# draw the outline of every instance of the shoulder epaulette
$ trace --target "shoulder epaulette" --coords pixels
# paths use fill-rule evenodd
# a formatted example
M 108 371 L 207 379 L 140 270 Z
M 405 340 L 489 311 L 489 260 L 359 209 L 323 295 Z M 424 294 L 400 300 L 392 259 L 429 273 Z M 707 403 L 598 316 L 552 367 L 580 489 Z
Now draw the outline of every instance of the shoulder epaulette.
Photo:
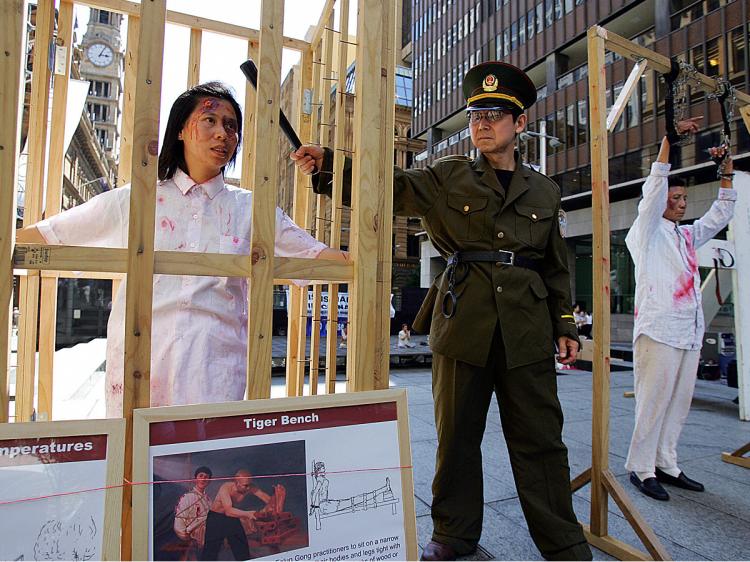
M 436 160 L 433 164 L 452 162 L 471 162 L 474 160 L 468 156 L 462 155 L 447 155 L 449 156 L 442 157 Z

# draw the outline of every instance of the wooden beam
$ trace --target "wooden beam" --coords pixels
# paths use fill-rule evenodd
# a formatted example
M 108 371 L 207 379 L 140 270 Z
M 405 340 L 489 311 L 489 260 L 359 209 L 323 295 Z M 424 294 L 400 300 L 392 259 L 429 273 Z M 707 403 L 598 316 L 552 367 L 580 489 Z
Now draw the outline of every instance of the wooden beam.
M 354 145 L 356 151 L 353 158 L 352 189 L 352 218 L 350 248 L 354 265 L 354 282 L 349 291 L 349 326 L 348 345 L 352 346 L 347 367 L 348 391 L 368 390 L 375 388 L 377 341 L 383 334 L 372 334 L 372 327 L 379 327 L 378 312 L 383 304 L 378 302 L 377 280 L 379 276 L 378 262 L 371 257 L 378 255 L 379 220 L 378 215 L 382 210 L 379 193 L 384 187 L 380 185 L 381 161 L 386 155 L 382 154 L 381 136 L 377 133 L 381 127 L 381 96 L 393 94 L 381 91 L 381 72 L 387 72 L 387 62 L 383 60 L 382 45 L 384 4 L 379 0 L 362 0 L 359 4 L 357 31 L 357 93 L 355 105 Z
M 150 407 L 151 332 L 154 262 L 154 242 L 160 105 L 165 26 L 166 0 L 152 0 L 141 4 L 139 44 L 149 46 L 139 49 L 134 107 L 133 150 L 131 174 L 130 208 L 139 210 L 129 214 L 129 227 L 127 257 L 127 277 L 125 323 L 125 349 L 123 399 L 123 415 L 126 420 L 126 451 L 124 479 L 132 479 L 133 409 Z M 141 538 L 131 536 L 131 490 L 126 486 L 123 496 L 123 559 L 130 559 L 134 542 Z
M 255 29 L 241 26 L 221 21 L 200 17 L 186 13 L 168 10 L 166 16 L 166 22 L 172 24 L 242 39 L 259 41 L 259 31 Z M 82 5 L 130 15 L 138 15 L 140 3 L 126 0 L 77 0 L 76 3 Z M 284 48 L 299 51 L 303 51 L 311 46 L 306 41 L 290 37 L 283 36 L 281 40 Z
M 306 333 L 306 322 L 303 322 L 303 304 L 306 308 L 308 288 L 291 285 L 289 290 L 287 333 L 286 375 L 287 395 L 291 396 L 289 388 L 297 388 L 297 381 L 304 378 L 304 369 Z M 298 90 L 297 97 L 299 105 L 295 120 L 298 133 L 303 143 L 310 143 L 312 139 L 312 103 L 313 53 L 309 49 L 302 52 L 296 77 Z M 312 198 L 312 190 L 309 184 L 310 180 L 295 165 L 292 217 L 295 223 L 305 228 L 305 221 Z M 306 95 L 311 103 L 306 113 Z
M 12 255 L 15 240 L 18 169 L 18 155 L 20 151 L 20 140 L 25 78 L 24 74 L 25 58 L 26 9 L 24 0 L 8 0 L 0 3 L 0 54 L 0 75 L 3 79 L 0 83 L 0 211 L 0 266 L 2 270 L 0 276 L 0 423 L 7 423 L 9 416 L 9 368 L 11 321 L 11 311 L 13 288 Z
M 341 244 L 342 216 L 343 172 L 345 161 L 345 148 L 352 148 L 346 146 L 347 115 L 346 110 L 347 102 L 346 79 L 349 41 L 349 0 L 340 0 L 338 9 L 339 19 L 338 54 L 336 77 L 336 94 L 334 142 L 333 185 L 331 200 L 330 247 L 338 250 Z M 338 329 L 338 309 L 339 287 L 335 284 L 330 284 L 328 292 L 328 338 L 326 344 L 326 393 L 335 393 L 337 371 Z
M 108 272 L 119 273 L 127 271 L 128 255 L 126 249 L 90 247 L 39 245 L 16 245 L 13 262 L 18 269 L 46 271 Z M 243 277 L 250 277 L 251 269 L 246 256 L 231 254 L 210 254 L 169 251 L 156 251 L 154 255 L 154 272 L 158 274 Z M 331 260 L 275 257 L 274 276 L 277 283 L 286 283 L 293 279 L 307 279 L 312 281 L 327 282 L 331 281 L 348 282 L 353 279 L 353 266 L 349 263 Z M 95 278 L 88 273 L 76 277 Z M 100 278 L 117 278 L 117 275 L 105 275 Z
M 376 285 L 376 310 L 377 318 L 375 362 L 373 376 L 373 385 L 370 389 L 389 389 L 390 349 L 390 306 L 392 271 L 393 185 L 395 111 L 395 34 L 396 2 L 392 0 L 383 0 L 381 14 L 382 24 L 380 65 L 381 69 L 379 78 L 381 124 L 379 129 L 380 137 L 380 148 L 377 214 L 377 218 L 380 223 L 378 230 L 378 261 Z
M 58 14 L 58 26 L 55 59 L 59 56 L 64 56 L 62 72 L 54 74 L 53 87 L 50 140 L 45 217 L 53 216 L 61 212 L 65 152 L 64 137 L 70 70 L 73 47 L 73 2 L 61 1 Z M 39 357 L 37 415 L 37 421 L 52 420 L 53 387 L 52 382 L 56 333 L 57 292 L 58 282 L 57 277 L 43 277 L 41 281 L 39 336 Z M 55 60 L 56 69 L 61 61 Z
M 591 141 L 592 218 L 593 238 L 593 286 L 598 289 L 594 294 L 593 316 L 598 319 L 594 328 L 592 428 L 591 519 L 591 532 L 599 537 L 607 534 L 607 494 L 601 475 L 608 469 L 609 377 L 610 319 L 609 293 L 610 269 L 608 162 L 608 141 L 605 117 L 606 103 L 605 45 L 595 26 L 588 31 L 589 100 Z
M 251 399 L 270 397 L 271 382 L 272 306 L 275 227 L 278 168 L 278 145 L 279 129 L 278 125 L 280 89 L 281 46 L 284 4 L 273 0 L 262 0 L 258 68 L 258 82 L 254 138 L 256 154 L 253 187 L 251 247 L 260 249 L 264 258 L 252 267 L 249 285 L 247 396 Z
M 127 42 L 124 57 L 124 79 L 122 125 L 121 129 L 117 188 L 130 183 L 132 167 L 133 139 L 134 108 L 137 74 L 138 48 L 140 32 L 140 17 L 136 15 L 128 15 L 128 24 Z
M 750 468 L 750 457 L 744 456 L 750 452 L 750 443 L 748 443 L 731 453 L 725 452 L 722 453 L 722 461 L 728 463 L 746 468 Z
M 585 537 L 589 544 L 620 560 L 651 560 L 648 554 L 637 549 L 623 542 L 608 535 L 600 536 L 592 533 L 588 525 L 582 524 Z
M 191 28 L 190 33 L 189 56 L 188 68 L 187 87 L 189 89 L 199 84 L 200 80 L 201 53 L 202 37 L 202 30 L 197 28 Z
M 604 40 L 606 48 L 634 61 L 647 60 L 655 71 L 664 74 L 671 70 L 671 63 L 669 58 L 637 44 L 603 27 L 593 26 L 589 31 L 589 36 L 594 35 Z M 702 73 L 696 72 L 688 79 L 691 84 L 706 92 L 715 92 L 717 88 L 717 79 L 709 77 Z M 735 91 L 738 102 L 742 105 L 750 104 L 750 95 L 740 91 Z
M 311 49 L 317 49 L 318 44 L 321 40 L 326 26 L 327 26 L 334 8 L 335 0 L 326 0 L 326 4 L 324 6 L 319 18 L 318 23 L 313 34 L 313 37 L 310 43 Z
M 620 484 L 609 470 L 605 470 L 603 474 L 603 483 L 609 493 L 631 526 L 654 560 L 671 560 L 669 554 L 653 530 L 643 518 Z
M 606 123 L 607 129 L 610 133 L 613 132 L 619 118 L 622 114 L 632 94 L 636 88 L 642 75 L 645 71 L 649 62 L 645 60 L 639 60 L 634 66 L 614 104 L 610 110 Z
M 589 467 L 571 481 L 571 491 L 574 492 L 582 488 L 591 481 L 591 468 Z
M 42 219 L 42 202 L 45 179 L 44 173 L 47 156 L 47 138 L 50 88 L 49 47 L 52 41 L 54 25 L 54 0 L 42 0 L 37 3 L 31 94 L 31 102 L 27 143 L 28 155 L 24 202 L 24 227 L 33 224 Z M 40 282 L 38 275 L 31 275 L 21 279 L 19 286 L 19 307 L 20 311 L 18 339 L 16 391 L 16 421 L 31 421 L 34 410 L 34 392 L 35 386 L 37 329 Z

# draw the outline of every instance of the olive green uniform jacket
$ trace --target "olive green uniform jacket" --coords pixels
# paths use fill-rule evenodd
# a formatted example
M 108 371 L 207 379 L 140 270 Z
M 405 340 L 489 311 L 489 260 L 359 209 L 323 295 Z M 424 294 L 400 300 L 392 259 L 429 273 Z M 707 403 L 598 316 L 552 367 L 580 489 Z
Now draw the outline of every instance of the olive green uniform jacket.
M 448 289 L 448 276 L 445 272 L 436 278 L 417 318 L 431 313 L 431 326 L 419 326 L 415 321 L 415 330 L 423 332 L 429 327 L 431 347 L 435 352 L 477 366 L 483 366 L 487 363 L 494 332 L 499 322 L 509 369 L 537 362 L 553 355 L 555 338 L 567 336 L 579 341 L 572 314 L 566 243 L 561 232 L 560 189 L 552 180 L 519 162 L 506 193 L 487 159 L 482 154 L 475 161 L 461 155 L 446 157 L 423 169 L 394 169 L 393 205 L 394 215 L 420 217 L 435 248 L 446 259 L 456 251 L 478 251 L 505 250 L 527 258 L 541 260 L 540 273 L 526 268 L 491 262 L 468 263 L 468 275 L 453 290 L 458 299 L 452 318 L 444 318 L 441 305 Z M 315 193 L 331 194 L 333 153 L 326 148 L 321 175 L 313 176 Z M 351 161 L 347 158 L 344 170 L 344 204 L 350 205 L 351 181 Z

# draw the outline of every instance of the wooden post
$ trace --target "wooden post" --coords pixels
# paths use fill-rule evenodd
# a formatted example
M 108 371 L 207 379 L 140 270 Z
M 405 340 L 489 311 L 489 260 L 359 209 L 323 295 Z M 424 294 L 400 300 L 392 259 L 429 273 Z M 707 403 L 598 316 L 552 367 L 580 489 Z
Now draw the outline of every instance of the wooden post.
M 128 24 L 127 41 L 124 59 L 124 79 L 122 125 L 121 129 L 117 187 L 121 187 L 131 182 L 133 143 L 134 106 L 136 89 L 138 53 L 138 43 L 140 35 L 140 17 L 136 15 L 128 15 Z M 113 286 L 112 296 L 114 300 L 116 293 Z
M 376 375 L 379 364 L 377 353 L 381 350 L 382 332 L 373 337 L 372 326 L 382 329 L 378 310 L 388 304 L 378 300 L 379 295 L 377 280 L 382 278 L 382 263 L 370 258 L 378 254 L 379 225 L 384 211 L 380 192 L 385 188 L 380 185 L 383 153 L 381 135 L 381 102 L 384 97 L 392 100 L 394 91 L 383 91 L 382 74 L 388 72 L 389 63 L 383 59 L 384 11 L 393 11 L 393 1 L 363 0 L 359 4 L 357 31 L 358 35 L 356 52 L 357 74 L 355 109 L 353 174 L 352 197 L 352 222 L 350 244 L 354 265 L 354 280 L 350 288 L 349 316 L 350 320 L 349 343 L 352 347 L 347 367 L 347 387 L 350 392 L 375 388 Z M 387 132 L 393 137 L 393 127 Z
M 260 249 L 263 257 L 252 267 L 248 293 L 249 305 L 247 393 L 249 399 L 270 397 L 271 380 L 272 322 L 272 303 L 276 200 L 278 171 L 277 164 L 281 53 L 282 47 L 283 3 L 270 0 L 263 0 L 259 50 L 255 137 L 255 165 L 253 187 L 252 226 L 251 247 Z
M 287 326 L 287 345 L 286 370 L 287 396 L 295 395 L 288 390 L 298 387 L 298 381 L 304 380 L 305 343 L 306 339 L 305 329 L 307 324 L 302 321 L 303 313 L 302 305 L 306 306 L 307 298 L 307 287 L 301 287 L 294 285 L 290 285 L 287 306 L 288 319 Z M 297 128 L 299 136 L 303 143 L 311 143 L 313 106 L 309 107 L 311 113 L 305 113 L 305 99 L 306 91 L 309 95 L 312 103 L 313 57 L 313 51 L 309 49 L 302 52 L 299 65 L 299 73 L 297 86 L 300 109 L 297 115 Z M 295 223 L 303 228 L 308 228 L 308 212 L 312 199 L 312 192 L 309 178 L 303 174 L 295 166 L 294 187 L 294 200 L 292 212 L 292 217 Z
M 602 472 L 608 469 L 609 374 L 610 322 L 609 292 L 610 270 L 608 157 L 608 143 L 606 123 L 606 97 L 605 49 L 604 40 L 591 28 L 588 35 L 589 101 L 590 112 L 593 252 L 593 286 L 598 289 L 594 292 L 593 317 L 597 319 L 594 329 L 594 341 L 592 426 L 591 532 L 599 537 L 607 534 L 607 516 L 608 510 L 607 493 L 601 478 Z
M 202 29 L 191 28 L 190 33 L 189 56 L 187 86 L 188 89 L 200 84 L 201 50 L 202 40 Z
M 124 478 L 132 480 L 133 409 L 150 407 L 151 326 L 154 262 L 154 241 L 160 104 L 166 8 L 166 0 L 152 0 L 141 4 L 139 44 L 150 48 L 139 50 L 134 106 L 133 151 L 132 155 L 130 207 L 129 223 L 125 325 L 125 351 L 123 397 L 123 415 L 126 420 L 126 448 Z M 126 486 L 123 495 L 122 559 L 131 559 L 132 545 L 131 530 L 132 490 Z
M 377 239 L 378 243 L 378 272 L 376 300 L 381 305 L 376 308 L 378 324 L 376 346 L 376 360 L 372 389 L 389 389 L 390 347 L 390 303 L 392 276 L 393 180 L 395 114 L 395 38 L 396 2 L 391 1 L 384 4 L 382 13 L 383 29 L 381 44 L 380 105 L 380 144 L 378 204 L 379 235 Z
M 63 73 L 54 75 L 53 85 L 52 109 L 46 204 L 45 218 L 60 213 L 62 202 L 63 168 L 65 155 L 64 136 L 71 58 L 73 47 L 73 3 L 68 1 L 64 1 L 59 4 L 57 46 L 65 48 L 65 61 Z M 44 421 L 52 419 L 53 393 L 52 378 L 53 374 L 56 333 L 56 319 L 58 275 L 51 273 L 42 276 L 41 283 L 39 338 L 38 411 L 37 420 Z
M 34 46 L 31 102 L 27 142 L 28 156 L 24 203 L 24 227 L 33 224 L 42 219 L 42 199 L 43 195 L 45 162 L 47 157 L 47 133 L 50 80 L 50 70 L 48 64 L 49 49 L 54 27 L 54 0 L 41 0 L 37 5 Z M 38 309 L 40 290 L 40 277 L 38 271 L 29 271 L 27 275 L 20 277 L 19 304 L 20 312 L 18 340 L 16 396 L 16 421 L 31 421 L 34 410 L 34 392 L 36 368 L 36 352 Z
M 20 151 L 20 138 L 22 103 L 24 92 L 24 65 L 25 61 L 24 40 L 26 29 L 26 9 L 24 0 L 7 0 L 0 3 L 0 75 L 3 79 L 0 83 L 0 267 L 3 273 L 0 277 L 0 423 L 8 423 L 9 411 L 9 367 L 12 295 L 13 291 L 13 273 L 12 254 L 14 245 L 16 225 L 16 199 L 18 175 L 18 155 Z
M 340 0 L 339 7 L 339 34 L 337 70 L 334 143 L 333 188 L 331 200 L 330 247 L 339 250 L 341 243 L 342 213 L 343 171 L 346 154 L 345 150 L 346 140 L 346 110 L 348 95 L 346 91 L 346 80 L 349 39 L 349 0 Z M 337 336 L 339 285 L 331 283 L 328 290 L 328 337 L 326 345 L 326 392 L 330 394 L 335 393 L 337 371 L 337 358 L 338 340 Z

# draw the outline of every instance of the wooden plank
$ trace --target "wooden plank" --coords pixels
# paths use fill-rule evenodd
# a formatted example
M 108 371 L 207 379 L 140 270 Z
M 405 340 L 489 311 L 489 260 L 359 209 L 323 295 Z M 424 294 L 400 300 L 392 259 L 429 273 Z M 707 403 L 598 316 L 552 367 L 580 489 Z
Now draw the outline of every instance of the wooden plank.
M 13 292 L 12 257 L 16 226 L 16 200 L 18 176 L 18 155 L 20 151 L 20 139 L 25 79 L 23 67 L 25 62 L 24 41 L 26 29 L 26 10 L 24 0 L 8 0 L 0 3 L 0 50 L 5 56 L 0 57 L 0 75 L 4 77 L 0 84 L 0 266 L 2 270 L 0 274 L 0 423 L 7 423 L 9 415 L 9 368 L 12 296 Z
M 582 488 L 591 481 L 591 468 L 589 467 L 571 481 L 571 491 L 574 492 Z
M 119 157 L 117 187 L 130 183 L 132 167 L 133 139 L 134 108 L 137 74 L 138 44 L 140 33 L 140 17 L 136 15 L 128 15 L 128 24 L 127 42 L 124 57 L 124 74 L 123 107 Z
M 610 321 L 609 290 L 610 270 L 608 162 L 608 142 L 605 117 L 606 109 L 605 89 L 606 85 L 604 39 L 596 33 L 597 27 L 591 27 L 588 34 L 589 102 L 590 113 L 592 202 L 593 256 L 593 286 L 599 288 L 594 294 L 593 316 L 597 319 L 593 333 L 594 351 L 593 374 L 592 430 L 591 533 L 601 537 L 607 535 L 608 514 L 606 490 L 602 481 L 602 473 L 608 469 L 609 375 Z
M 373 337 L 372 326 L 378 326 L 377 280 L 378 276 L 378 262 L 372 259 L 378 252 L 379 200 L 380 161 L 384 156 L 381 152 L 381 137 L 373 133 L 380 130 L 381 124 L 380 85 L 382 62 L 383 4 L 378 0 L 362 0 L 359 4 L 357 31 L 357 77 L 355 107 L 354 143 L 356 151 L 353 160 L 352 187 L 352 216 L 350 246 L 354 268 L 354 281 L 349 290 L 349 325 L 348 344 L 351 348 L 347 365 L 347 387 L 349 391 L 369 390 L 375 387 L 375 379 L 377 340 L 382 334 Z
M 654 560 L 671 560 L 668 552 L 659 539 L 656 534 L 640 514 L 620 484 L 609 470 L 605 470 L 603 474 L 603 482 L 609 493 L 612 497 L 631 526 Z
M 159 123 L 166 7 L 166 0 L 153 0 L 141 3 L 139 45 L 148 45 L 148 49 L 140 49 L 138 56 L 134 109 L 133 150 L 131 177 L 130 208 L 139 210 L 129 214 L 129 222 L 125 324 L 125 351 L 123 397 L 123 415 L 126 420 L 126 442 L 125 479 L 132 480 L 132 463 L 133 409 L 150 406 L 151 327 L 154 263 L 154 235 L 158 157 L 156 148 L 159 137 Z M 131 521 L 132 504 L 130 488 L 125 488 L 123 496 L 123 520 L 122 551 L 123 559 L 130 559 L 132 550 Z
M 333 185 L 331 201 L 330 248 L 339 249 L 341 244 L 342 215 L 343 171 L 345 160 L 344 148 L 351 148 L 346 146 L 346 107 L 347 103 L 346 80 L 348 54 L 349 18 L 349 0 L 340 0 L 338 9 L 339 17 L 338 53 L 336 76 L 336 100 L 334 140 Z M 328 337 L 326 345 L 326 393 L 335 393 L 335 388 L 337 372 L 338 326 L 338 309 L 339 287 L 335 284 L 330 284 L 328 292 Z
M 317 49 L 317 45 L 322 39 L 323 34 L 332 14 L 335 2 L 335 0 L 326 0 L 326 4 L 324 6 L 312 37 L 313 37 L 310 43 L 312 49 Z
M 42 219 L 42 202 L 45 179 L 45 164 L 47 157 L 47 136 L 49 108 L 50 82 L 51 75 L 48 63 L 49 47 L 53 37 L 54 19 L 54 0 L 41 0 L 37 5 L 31 92 L 31 102 L 27 143 L 28 159 L 24 203 L 24 227 L 33 224 Z M 36 352 L 38 309 L 40 282 L 38 275 L 33 275 L 21 280 L 19 287 L 19 307 L 20 311 L 18 341 L 16 396 L 16 421 L 31 421 L 34 410 L 34 393 L 36 369 Z
M 253 133 L 255 128 L 255 109 L 257 101 L 257 94 L 256 89 L 246 82 L 245 93 L 245 99 L 243 121 L 244 138 L 242 150 L 242 167 L 240 176 L 242 187 L 252 191 L 254 178 L 255 146 L 255 137 Z M 247 46 L 247 57 L 256 61 L 258 56 L 258 42 L 255 40 L 249 40 Z
M 393 183 L 395 113 L 395 35 L 396 3 L 392 0 L 384 0 L 382 4 L 381 69 L 379 78 L 381 123 L 380 128 L 380 146 L 377 217 L 380 223 L 378 231 L 378 274 L 376 286 L 376 311 L 377 317 L 376 342 L 373 389 L 387 389 L 389 385 L 390 353 L 390 306 L 392 271 Z
M 166 21 L 171 24 L 192 28 L 242 39 L 259 41 L 259 30 L 220 21 L 171 10 L 167 10 Z M 82 5 L 130 15 L 138 15 L 140 3 L 126 0 L 82 0 L 75 3 Z M 284 36 L 281 40 L 284 48 L 299 51 L 309 48 L 310 44 L 303 40 Z
M 278 124 L 280 88 L 281 46 L 284 4 L 280 2 L 263 0 L 259 48 L 257 101 L 256 105 L 255 144 L 256 151 L 253 190 L 251 248 L 258 248 L 263 257 L 251 268 L 249 287 L 247 395 L 249 399 L 270 398 L 271 381 L 272 307 L 275 225 L 278 170 Z
M 634 61 L 647 60 L 656 71 L 664 74 L 670 72 L 671 64 L 669 58 L 637 44 L 603 27 L 593 26 L 589 31 L 589 37 L 594 34 L 604 40 L 606 48 Z M 707 92 L 715 92 L 717 88 L 717 80 L 697 71 L 696 73 L 691 75 L 690 83 Z M 742 105 L 750 104 L 750 95 L 738 90 L 736 92 L 737 101 Z
M 588 525 L 582 525 L 585 537 L 589 544 L 620 560 L 651 560 L 648 554 L 633 547 L 608 535 L 600 536 L 592 533 Z
M 306 306 L 307 298 L 307 288 L 291 285 L 289 289 L 289 300 L 287 304 L 288 319 L 287 326 L 286 383 L 288 389 L 297 387 L 297 381 L 304 377 L 305 344 L 306 338 L 306 322 L 302 321 L 302 305 Z M 305 113 L 305 92 L 312 96 L 313 60 L 313 53 L 310 49 L 303 51 L 300 59 L 297 85 L 299 106 L 296 116 L 296 126 L 302 143 L 308 143 L 312 141 L 312 113 Z M 292 217 L 295 223 L 305 228 L 305 218 L 312 198 L 309 178 L 305 175 L 295 166 Z
M 26 244 L 17 246 L 14 256 L 14 263 L 18 269 L 78 272 L 106 272 L 115 273 L 127 271 L 128 255 L 125 249 L 67 246 L 55 246 Z M 159 251 L 154 253 L 155 273 L 178 275 L 222 276 L 249 277 L 252 272 L 246 256 L 231 254 L 206 254 L 185 252 Z M 274 277 L 277 283 L 288 283 L 292 279 L 305 279 L 322 282 L 334 281 L 341 282 L 351 281 L 353 277 L 353 268 L 351 264 L 332 260 L 276 257 L 274 261 Z M 88 274 L 84 275 L 65 275 L 74 277 L 97 278 Z M 100 278 L 115 278 L 111 275 L 105 275 Z
M 644 60 L 639 60 L 634 66 L 614 104 L 611 109 L 606 121 L 607 130 L 611 133 L 614 129 L 628 102 L 633 92 L 637 86 L 642 75 L 645 71 L 647 67 L 648 61 Z
M 746 106 L 740 108 L 740 113 L 746 128 L 749 133 L 750 131 L 750 105 L 746 105 Z
M 64 137 L 70 69 L 73 46 L 73 2 L 61 1 L 58 13 L 57 47 L 65 47 L 64 73 L 54 75 L 53 87 L 50 142 L 45 217 L 53 216 L 61 212 L 65 152 Z M 39 329 L 39 356 L 37 420 L 44 421 L 52 419 L 53 388 L 52 382 L 56 332 L 57 292 L 58 278 L 44 276 L 41 281 L 40 318 Z
M 202 29 L 191 28 L 190 33 L 189 55 L 187 85 L 187 90 L 201 83 L 200 82 L 201 50 L 202 40 Z
M 750 458 L 745 457 L 737 456 L 731 453 L 723 452 L 721 456 L 723 462 L 737 465 L 746 468 L 750 468 Z

